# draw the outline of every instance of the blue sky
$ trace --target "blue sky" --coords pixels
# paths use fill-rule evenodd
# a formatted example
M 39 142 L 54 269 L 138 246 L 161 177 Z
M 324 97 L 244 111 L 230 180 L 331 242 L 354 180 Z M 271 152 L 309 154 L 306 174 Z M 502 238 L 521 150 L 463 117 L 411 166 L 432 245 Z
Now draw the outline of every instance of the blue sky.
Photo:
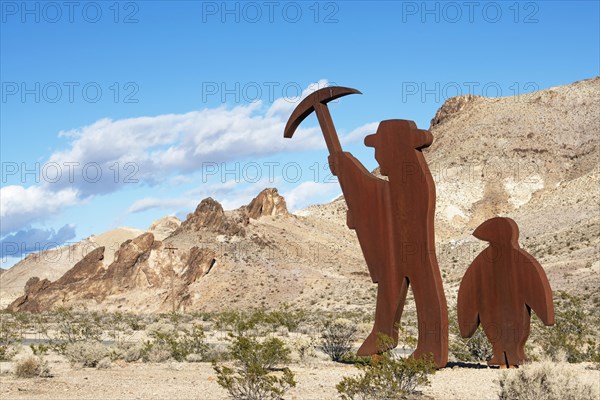
M 164 214 L 185 217 L 203 197 L 212 196 L 230 209 L 246 203 L 264 187 L 278 186 L 293 210 L 329 200 L 341 192 L 327 174 L 325 145 L 313 116 L 307 119 L 291 141 L 282 139 L 282 129 L 300 94 L 331 83 L 360 89 L 364 95 L 345 97 L 330 106 L 345 149 L 354 153 L 370 169 L 376 166 L 371 150 L 362 146 L 362 138 L 375 129 L 378 121 L 393 118 L 413 119 L 424 129 L 446 98 L 459 94 L 507 96 L 574 82 L 599 75 L 599 5 L 598 1 L 450 2 L 329 2 L 247 2 L 153 1 L 39 2 L 1 1 L 1 154 L 2 170 L 1 215 L 2 265 L 7 268 L 31 250 L 73 241 L 119 226 L 145 227 Z

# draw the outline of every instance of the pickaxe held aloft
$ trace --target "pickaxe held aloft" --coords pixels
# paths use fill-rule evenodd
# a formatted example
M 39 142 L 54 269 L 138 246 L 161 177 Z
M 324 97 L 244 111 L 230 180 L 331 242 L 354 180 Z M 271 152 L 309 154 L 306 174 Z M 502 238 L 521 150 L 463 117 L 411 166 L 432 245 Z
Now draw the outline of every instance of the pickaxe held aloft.
M 320 89 L 314 92 L 301 101 L 295 109 L 288 121 L 285 128 L 284 133 L 284 138 L 291 138 L 299 125 L 308 115 L 315 111 L 327 145 L 330 154 L 334 154 L 342 151 L 342 149 L 334 126 L 333 121 L 328 109 L 327 103 L 338 98 L 351 94 L 361 94 L 361 92 L 355 89 L 346 87 L 335 86 Z

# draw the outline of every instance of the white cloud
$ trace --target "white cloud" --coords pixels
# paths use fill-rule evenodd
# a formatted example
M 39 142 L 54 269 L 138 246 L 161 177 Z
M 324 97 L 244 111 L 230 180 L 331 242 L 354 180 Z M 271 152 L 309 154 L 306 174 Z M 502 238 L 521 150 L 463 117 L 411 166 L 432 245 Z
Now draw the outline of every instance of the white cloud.
M 250 157 L 255 158 L 281 152 L 325 148 L 319 127 L 300 128 L 298 134 L 303 140 L 287 140 L 282 137 L 283 129 L 289 115 L 295 104 L 279 99 L 265 111 L 258 102 L 229 109 L 222 107 L 191 112 L 187 113 L 125 119 L 115 121 L 104 119 L 90 125 L 66 132 L 61 132 L 62 136 L 72 138 L 69 149 L 52 154 L 48 161 L 62 166 L 75 164 L 74 182 L 66 172 L 58 182 L 51 184 L 53 188 L 77 186 L 82 196 L 111 192 L 119 189 L 128 173 L 134 173 L 130 178 L 150 184 L 162 181 L 169 175 L 187 173 L 200 170 L 206 163 L 217 163 Z M 96 170 L 98 165 L 102 172 L 102 178 L 95 182 Z M 85 166 L 90 166 L 87 175 L 83 170 Z M 115 175 L 115 165 L 121 174 Z
M 152 209 L 173 209 L 177 210 L 185 208 L 187 209 L 194 205 L 192 204 L 191 199 L 173 198 L 165 198 L 147 197 L 136 201 L 127 209 L 128 213 L 138 213 L 146 211 Z
M 328 86 L 329 82 L 326 80 L 319 80 L 318 82 L 310 84 L 307 88 L 303 90 L 301 96 L 298 98 L 290 98 L 282 97 L 275 100 L 265 115 L 269 118 L 274 118 L 285 119 L 285 123 L 293 111 L 300 101 L 313 92 L 317 90 Z
M 59 247 L 69 240 L 75 238 L 75 226 L 71 225 L 65 225 L 57 231 L 53 229 L 46 229 L 32 228 L 25 230 L 21 230 L 13 234 L 8 235 L 0 240 L 0 256 L 3 260 L 8 257 L 19 257 L 29 253 L 47 249 Z
M 60 166 L 63 175 L 55 182 L 46 181 L 33 187 L 9 186 L 2 189 L 2 232 L 12 232 L 95 195 L 114 192 L 132 184 L 158 185 L 169 181 L 175 176 L 184 176 L 202 169 L 206 164 L 266 156 L 282 152 L 292 153 L 303 150 L 326 148 L 320 128 L 301 126 L 296 134 L 298 140 L 283 139 L 283 130 L 288 117 L 300 99 L 295 102 L 279 97 L 269 108 L 258 102 L 231 108 L 221 107 L 183 113 L 122 119 L 118 120 L 102 119 L 84 127 L 60 132 L 59 136 L 69 139 L 68 148 L 50 154 L 48 162 Z M 184 207 L 190 203 L 182 200 L 147 198 L 132 204 L 128 211 L 137 212 L 158 207 L 165 208 Z M 223 202 L 225 206 L 233 207 L 254 194 L 245 189 L 226 193 L 234 197 Z M 345 143 L 361 138 L 363 132 L 371 131 L 371 123 L 351 132 L 341 139 Z M 322 80 L 304 89 L 302 97 L 327 85 L 327 80 Z M 291 202 L 304 203 L 308 199 L 295 192 Z M 206 195 L 216 195 L 205 190 Z
M 11 185 L 0 188 L 0 217 L 2 221 L 1 225 L 0 236 L 16 231 L 25 227 L 32 222 L 43 219 L 58 211 L 63 207 L 74 204 L 78 202 L 78 193 L 76 189 L 68 188 L 54 192 L 45 187 L 33 186 L 26 188 L 16 185 Z
M 307 181 L 300 184 L 294 188 L 284 193 L 283 194 L 290 212 L 294 212 L 298 210 L 321 201 L 326 198 L 330 198 L 335 195 L 335 193 L 340 191 L 338 183 L 322 183 L 311 181 Z
M 347 134 L 340 138 L 341 144 L 346 144 L 358 141 L 363 141 L 366 135 L 375 133 L 380 122 L 372 122 L 361 126 L 353 130 Z
M 226 181 L 221 183 L 204 185 L 186 192 L 181 196 L 174 198 L 164 198 L 148 197 L 135 201 L 128 209 L 128 213 L 137 213 L 153 209 L 158 209 L 167 210 L 171 212 L 193 211 L 203 198 L 211 197 L 220 202 L 225 210 L 232 210 L 247 204 L 262 190 L 269 187 L 275 187 L 281 180 L 270 181 L 267 176 L 257 182 L 250 184 L 241 184 L 234 181 Z

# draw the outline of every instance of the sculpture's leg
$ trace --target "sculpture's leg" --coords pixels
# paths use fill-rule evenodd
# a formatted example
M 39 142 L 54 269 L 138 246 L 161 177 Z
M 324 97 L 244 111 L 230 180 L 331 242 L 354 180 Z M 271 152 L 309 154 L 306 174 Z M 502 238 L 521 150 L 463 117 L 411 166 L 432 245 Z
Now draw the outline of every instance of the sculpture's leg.
M 519 349 L 515 347 L 516 348 L 510 348 L 505 352 L 506 362 L 508 366 L 508 367 L 512 367 L 517 366 L 523 364 L 524 360 L 524 354 L 523 352 L 519 352 Z
M 492 350 L 493 354 L 492 358 L 486 363 L 491 366 L 502 366 L 506 367 L 507 360 L 505 355 L 504 348 L 501 343 L 497 342 L 498 343 L 492 343 Z
M 403 312 L 409 285 L 408 279 L 405 277 L 401 279 L 401 283 L 399 296 L 398 303 L 396 311 L 393 322 L 393 332 L 392 337 L 394 348 L 398 343 L 399 330 L 399 326 Z
M 513 332 L 508 332 L 513 334 L 507 338 L 507 343 L 505 346 L 505 352 L 508 365 L 513 366 L 521 365 L 526 359 L 524 348 L 525 344 L 530 332 L 530 316 L 529 311 L 525 306 L 524 309 L 523 318 L 519 329 L 517 329 Z
M 401 317 L 402 312 L 408 288 L 408 281 L 404 278 L 402 279 L 382 279 L 378 284 L 377 300 L 374 326 L 371 332 L 357 352 L 357 355 L 364 356 L 380 353 L 381 351 L 378 341 L 378 334 L 383 334 L 392 338 L 394 348 L 397 344 L 398 340 L 398 329 L 396 325 L 397 318 Z
M 448 359 L 448 322 L 447 309 L 444 292 L 442 288 L 436 284 L 436 279 L 425 271 L 426 265 L 419 265 L 414 276 L 409 282 L 413 291 L 417 311 L 418 329 L 418 343 L 417 348 L 412 356 L 416 358 L 431 354 L 436 365 L 440 368 L 444 367 L 447 363 Z

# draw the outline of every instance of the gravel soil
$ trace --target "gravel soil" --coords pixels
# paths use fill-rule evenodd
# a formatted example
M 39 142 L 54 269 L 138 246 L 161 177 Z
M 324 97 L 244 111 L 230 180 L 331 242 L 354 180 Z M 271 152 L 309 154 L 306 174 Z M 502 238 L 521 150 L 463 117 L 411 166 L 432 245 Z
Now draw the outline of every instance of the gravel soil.
M 0 364 L 0 398 L 4 400 L 15 399 L 42 399 L 46 400 L 91 399 L 115 400 L 142 399 L 200 399 L 204 400 L 227 399 L 227 394 L 216 382 L 216 376 L 210 363 L 189 363 L 135 364 L 113 363 L 111 368 L 102 370 L 86 368 L 82 369 L 73 368 L 65 361 L 51 361 L 50 366 L 53 378 L 18 379 L 10 372 L 13 367 L 12 363 L 5 362 Z M 444 399 L 496 399 L 498 388 L 496 380 L 507 370 L 492 369 L 476 365 L 463 365 L 442 369 L 433 376 L 429 387 L 420 388 L 425 398 Z M 286 399 L 339 399 L 335 386 L 342 378 L 356 373 L 357 369 L 349 365 L 316 360 L 310 365 L 293 364 L 291 368 L 296 376 L 297 386 L 287 393 Z M 580 380 L 593 385 L 600 390 L 600 370 L 592 369 L 589 363 L 560 366 L 572 370 Z

